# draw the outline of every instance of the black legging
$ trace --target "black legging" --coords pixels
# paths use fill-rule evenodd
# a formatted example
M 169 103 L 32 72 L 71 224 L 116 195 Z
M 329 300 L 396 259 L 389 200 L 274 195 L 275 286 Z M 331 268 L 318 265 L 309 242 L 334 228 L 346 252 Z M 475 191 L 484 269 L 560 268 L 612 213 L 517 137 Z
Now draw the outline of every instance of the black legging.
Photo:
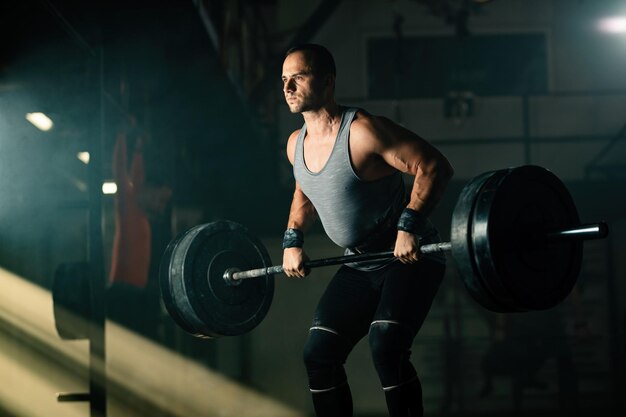
M 342 266 L 329 284 L 317 307 L 304 352 L 304 358 L 316 413 L 320 417 L 348 417 L 352 415 L 352 399 L 343 366 L 348 355 L 358 341 L 369 332 L 369 342 L 374 363 L 384 390 L 390 416 L 423 416 L 421 384 L 409 359 L 411 345 L 427 314 L 443 277 L 445 266 L 425 259 L 413 264 L 407 265 L 396 262 L 378 271 L 365 272 Z

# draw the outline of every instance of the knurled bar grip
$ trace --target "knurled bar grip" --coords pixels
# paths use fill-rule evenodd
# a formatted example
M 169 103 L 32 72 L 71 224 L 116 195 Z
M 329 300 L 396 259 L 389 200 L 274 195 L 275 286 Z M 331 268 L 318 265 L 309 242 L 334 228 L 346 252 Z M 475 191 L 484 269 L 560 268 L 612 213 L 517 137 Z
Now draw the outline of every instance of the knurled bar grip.
M 306 269 L 327 266 L 338 265 L 353 262 L 383 260 L 393 258 L 393 251 L 386 251 L 384 252 L 378 252 L 350 255 L 319 259 L 305 262 L 304 266 Z M 233 280 L 239 280 L 264 276 L 270 274 L 274 274 L 283 272 L 282 264 L 269 267 L 256 269 L 245 271 L 235 272 L 229 277 Z M 451 250 L 451 242 L 443 242 L 441 243 L 428 244 L 420 247 L 420 253 L 425 254 L 447 251 Z

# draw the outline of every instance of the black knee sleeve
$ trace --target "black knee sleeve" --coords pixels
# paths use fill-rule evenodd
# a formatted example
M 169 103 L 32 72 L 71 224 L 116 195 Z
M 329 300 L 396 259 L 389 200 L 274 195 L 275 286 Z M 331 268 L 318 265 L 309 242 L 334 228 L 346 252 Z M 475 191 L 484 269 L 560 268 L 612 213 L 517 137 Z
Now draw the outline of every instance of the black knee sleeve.
M 327 391 L 338 387 L 346 383 L 347 380 L 343 365 L 350 350 L 350 346 L 347 340 L 337 334 L 334 330 L 323 327 L 313 327 L 310 331 L 309 336 L 304 349 L 303 357 L 308 376 L 310 389 L 314 393 Z
M 369 342 L 374 364 L 378 373 L 383 389 L 388 390 L 416 380 L 417 375 L 409 360 L 411 352 L 410 349 L 414 335 L 407 327 L 395 321 L 387 320 L 379 320 L 373 322 L 370 327 L 369 338 Z

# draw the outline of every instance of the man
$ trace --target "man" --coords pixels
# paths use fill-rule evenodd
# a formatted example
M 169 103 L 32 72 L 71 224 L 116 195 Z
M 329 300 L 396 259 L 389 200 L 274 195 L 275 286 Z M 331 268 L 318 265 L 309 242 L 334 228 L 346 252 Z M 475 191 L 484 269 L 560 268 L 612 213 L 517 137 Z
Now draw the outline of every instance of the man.
M 316 310 L 304 355 L 314 407 L 318 416 L 352 416 L 352 399 L 343 365 L 354 345 L 367 334 L 373 358 L 385 395 L 390 416 L 423 416 L 421 384 L 409 359 L 412 342 L 427 314 L 444 273 L 445 256 L 439 255 L 419 255 L 419 245 L 439 241 L 438 233 L 427 217 L 441 197 L 453 171 L 445 157 L 425 140 L 385 118 L 373 116 L 362 110 L 342 107 L 334 101 L 336 71 L 332 55 L 323 46 L 307 44 L 290 49 L 285 56 L 282 75 L 284 95 L 291 112 L 303 114 L 305 125 L 290 136 L 287 146 L 288 157 L 293 166 L 296 185 L 283 244 L 283 268 L 288 277 L 304 277 L 308 272 L 303 265 L 308 258 L 303 249 L 304 233 L 317 216 L 329 237 L 350 254 L 393 249 L 396 259 L 343 265 L 330 283 Z M 409 197 L 406 196 L 402 172 L 416 176 Z

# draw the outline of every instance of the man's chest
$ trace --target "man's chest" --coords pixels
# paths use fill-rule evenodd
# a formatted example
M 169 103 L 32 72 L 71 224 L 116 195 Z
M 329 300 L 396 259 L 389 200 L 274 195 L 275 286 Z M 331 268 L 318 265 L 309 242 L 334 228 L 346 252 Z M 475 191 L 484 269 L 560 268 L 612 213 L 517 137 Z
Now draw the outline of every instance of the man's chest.
M 330 139 L 326 138 L 326 139 L 307 137 L 304 139 L 303 152 L 304 162 L 308 170 L 315 173 L 319 172 L 324 168 L 331 156 L 336 142 L 336 138 Z

